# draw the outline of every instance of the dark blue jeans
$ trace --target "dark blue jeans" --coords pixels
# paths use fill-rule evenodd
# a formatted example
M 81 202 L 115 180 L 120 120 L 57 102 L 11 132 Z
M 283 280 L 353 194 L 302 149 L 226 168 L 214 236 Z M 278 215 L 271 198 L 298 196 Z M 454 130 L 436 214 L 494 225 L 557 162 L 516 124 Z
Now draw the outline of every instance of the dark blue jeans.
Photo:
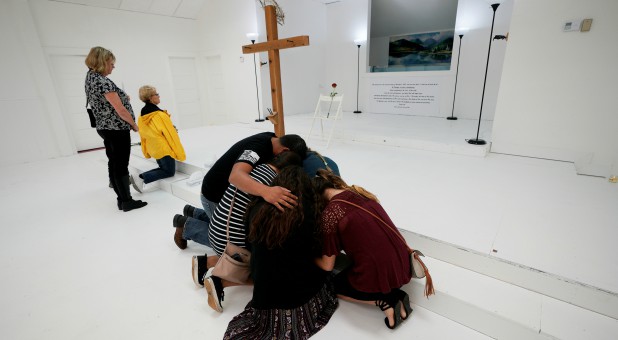
M 161 179 L 170 177 L 174 176 L 175 172 L 175 167 L 176 163 L 175 159 L 170 156 L 166 156 L 156 161 L 160 168 L 153 169 L 145 172 L 141 174 L 145 184 L 146 183 L 150 183 Z
M 210 220 L 212 217 L 213 212 L 216 208 L 217 204 L 208 200 L 202 195 L 200 195 L 202 205 L 204 209 L 195 208 L 192 216 L 187 219 L 183 232 L 183 238 L 186 240 L 190 240 L 211 247 L 209 239 L 209 228 Z

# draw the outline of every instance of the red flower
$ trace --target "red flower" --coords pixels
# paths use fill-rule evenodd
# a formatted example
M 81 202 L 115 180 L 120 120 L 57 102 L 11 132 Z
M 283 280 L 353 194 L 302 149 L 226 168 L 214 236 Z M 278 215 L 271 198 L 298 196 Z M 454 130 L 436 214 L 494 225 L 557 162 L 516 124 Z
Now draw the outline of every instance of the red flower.
M 332 83 L 332 90 L 330 94 L 330 97 L 333 98 L 337 95 L 336 89 L 337 85 L 336 83 Z M 332 105 L 332 102 L 331 103 Z M 329 109 L 330 111 L 330 108 Z

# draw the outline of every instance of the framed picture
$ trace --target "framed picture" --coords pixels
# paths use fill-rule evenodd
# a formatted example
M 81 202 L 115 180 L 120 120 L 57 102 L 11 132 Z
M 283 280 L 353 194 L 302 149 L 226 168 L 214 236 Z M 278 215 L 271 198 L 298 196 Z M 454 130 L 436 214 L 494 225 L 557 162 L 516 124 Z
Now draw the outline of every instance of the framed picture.
M 453 46 L 454 30 L 441 31 L 391 36 L 389 40 L 389 67 L 406 67 L 423 66 L 423 69 L 444 70 L 449 70 L 450 68 Z

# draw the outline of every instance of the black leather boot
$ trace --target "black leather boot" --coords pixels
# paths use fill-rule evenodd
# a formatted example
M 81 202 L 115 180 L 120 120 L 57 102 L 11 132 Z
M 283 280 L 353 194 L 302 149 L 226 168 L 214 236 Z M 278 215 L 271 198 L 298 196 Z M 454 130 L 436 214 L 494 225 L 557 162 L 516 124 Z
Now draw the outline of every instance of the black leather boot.
M 147 203 L 140 200 L 133 200 L 130 193 L 130 188 L 129 175 L 125 175 L 119 178 L 116 178 L 116 182 L 119 196 L 121 202 L 119 207 L 125 212 L 143 207 L 147 205 Z

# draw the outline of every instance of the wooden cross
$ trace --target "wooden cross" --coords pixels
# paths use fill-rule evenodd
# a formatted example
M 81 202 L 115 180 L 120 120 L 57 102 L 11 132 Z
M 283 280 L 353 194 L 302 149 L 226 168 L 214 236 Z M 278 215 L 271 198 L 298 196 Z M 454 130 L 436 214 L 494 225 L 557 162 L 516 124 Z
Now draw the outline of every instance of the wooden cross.
M 253 44 L 242 46 L 243 54 L 250 54 L 268 51 L 270 77 L 273 112 L 271 116 L 267 117 L 274 125 L 275 129 L 275 134 L 279 137 L 285 134 L 281 78 L 279 50 L 284 49 L 309 45 L 309 37 L 305 35 L 282 39 L 278 39 L 276 11 L 273 5 L 264 6 L 267 37 L 267 42 Z

